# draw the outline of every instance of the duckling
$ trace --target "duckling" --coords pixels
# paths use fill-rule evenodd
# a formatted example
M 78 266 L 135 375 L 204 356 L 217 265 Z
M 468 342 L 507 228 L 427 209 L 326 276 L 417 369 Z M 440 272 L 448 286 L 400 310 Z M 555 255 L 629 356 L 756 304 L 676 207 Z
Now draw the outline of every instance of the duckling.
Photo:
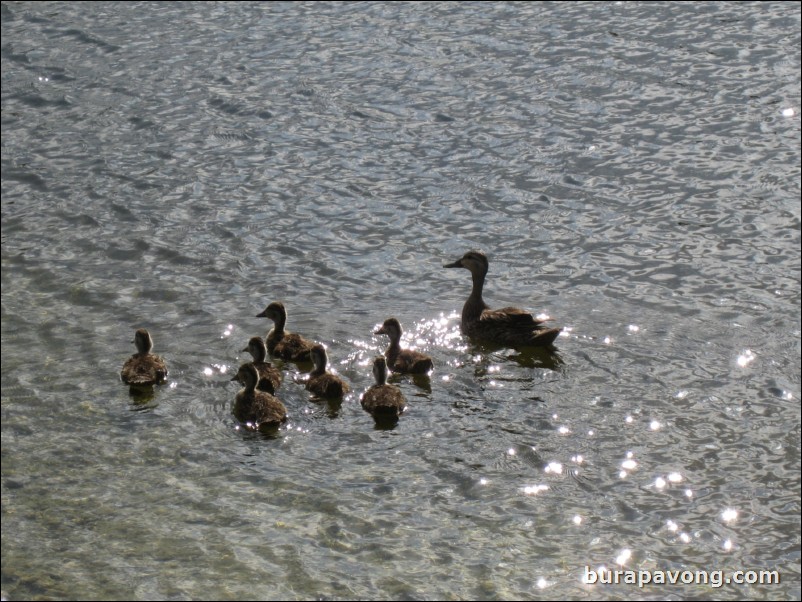
M 462 309 L 461 324 L 462 331 L 469 337 L 512 347 L 523 346 L 547 346 L 552 345 L 561 332 L 562 328 L 546 328 L 542 322 L 523 310 L 513 307 L 491 310 L 482 300 L 482 291 L 488 268 L 488 260 L 484 253 L 475 250 L 466 252 L 461 259 L 442 267 L 449 268 L 465 268 L 471 272 L 473 284 L 472 290 Z
M 390 344 L 385 353 L 385 357 L 389 368 L 395 372 L 407 374 L 424 374 L 430 372 L 433 368 L 433 363 L 431 357 L 422 353 L 406 349 L 401 349 L 400 344 L 400 340 L 402 332 L 400 323 L 396 318 L 392 317 L 385 320 L 381 328 L 373 333 L 389 335 L 390 340 Z
M 168 372 L 165 361 L 159 356 L 150 353 L 153 346 L 153 341 L 148 331 L 143 328 L 136 331 L 134 341 L 138 352 L 130 357 L 125 363 L 121 372 L 121 378 L 124 383 L 131 385 L 139 385 L 144 386 L 165 383 Z
M 297 334 L 285 332 L 284 328 L 287 320 L 287 313 L 284 306 L 281 302 L 271 302 L 264 311 L 255 317 L 265 317 L 274 321 L 274 327 L 268 334 L 266 338 L 267 349 L 270 354 L 285 360 L 300 362 L 306 362 L 311 361 L 310 351 L 314 344 Z
M 272 395 L 263 391 L 255 390 L 259 379 L 259 374 L 253 363 L 246 363 L 241 365 L 237 373 L 231 380 L 243 382 L 245 387 L 236 394 L 233 412 L 236 418 L 241 422 L 251 425 L 255 428 L 276 427 L 287 419 L 287 410 L 281 401 Z
M 365 392 L 361 399 L 361 405 L 368 412 L 373 415 L 376 420 L 396 420 L 405 409 L 406 403 L 403 395 L 400 389 L 393 385 L 386 384 L 387 374 L 387 368 L 386 359 L 382 356 L 374 358 L 373 373 L 376 383 Z
M 254 358 L 252 363 L 257 369 L 259 376 L 259 380 L 256 389 L 274 394 L 281 384 L 282 380 L 281 372 L 265 360 L 267 353 L 266 345 L 260 337 L 253 337 L 249 340 L 247 348 L 242 349 L 242 352 L 249 352 Z
M 312 359 L 315 365 L 315 369 L 310 373 L 310 377 L 306 384 L 306 389 L 310 391 L 315 395 L 326 398 L 334 398 L 341 397 L 350 391 L 349 385 L 340 377 L 326 372 L 326 368 L 328 361 L 327 353 L 323 345 L 318 344 L 311 348 Z

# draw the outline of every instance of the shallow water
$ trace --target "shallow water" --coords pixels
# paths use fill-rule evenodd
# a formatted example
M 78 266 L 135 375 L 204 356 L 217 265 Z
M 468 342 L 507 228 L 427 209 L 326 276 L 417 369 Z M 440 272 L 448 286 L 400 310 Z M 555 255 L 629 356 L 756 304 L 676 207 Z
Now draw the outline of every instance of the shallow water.
M 800 9 L 792 3 L 295 4 L 92 3 L 6 3 L 2 4 L 2 590 L 7 599 L 614 598 L 800 599 Z M 275 438 L 243 432 L 230 413 L 236 387 L 229 380 L 248 338 L 270 327 L 255 315 L 277 298 L 289 307 L 289 328 L 326 344 L 333 366 L 355 389 L 341 404 L 310 401 L 299 369 L 288 365 L 281 393 L 292 420 Z M 471 286 L 468 272 L 441 268 L 470 248 L 484 248 L 491 260 L 485 299 L 495 306 L 522 305 L 564 327 L 556 355 L 472 346 L 459 333 L 458 314 Z M 436 368 L 429 380 L 393 377 L 410 402 L 394 429 L 377 429 L 358 399 L 372 381 L 370 363 L 388 341 L 370 333 L 391 314 L 405 326 L 405 343 L 432 354 Z M 647 570 L 778 570 L 780 585 L 585 585 L 585 566 Z M 147 327 L 171 369 L 169 384 L 134 398 L 117 377 L 137 327 Z

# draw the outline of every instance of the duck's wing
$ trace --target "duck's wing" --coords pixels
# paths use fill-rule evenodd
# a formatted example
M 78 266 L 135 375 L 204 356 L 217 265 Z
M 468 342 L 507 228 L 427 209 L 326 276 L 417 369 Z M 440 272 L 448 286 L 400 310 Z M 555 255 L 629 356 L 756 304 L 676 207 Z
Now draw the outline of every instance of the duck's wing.
M 480 321 L 497 324 L 501 327 L 513 329 L 542 329 L 545 321 L 536 319 L 532 314 L 519 308 L 511 307 L 507 307 L 494 310 L 488 309 L 484 310 L 480 317 Z
M 391 368 L 394 372 L 405 373 L 426 373 L 433 369 L 433 363 L 431 358 L 423 353 L 412 350 L 401 350 Z
M 384 416 L 393 415 L 398 416 L 404 411 L 406 404 L 403 395 L 399 389 L 390 385 L 375 385 L 366 391 L 361 400 L 362 407 L 371 414 Z
M 311 350 L 314 344 L 297 334 L 294 333 L 290 334 L 286 334 L 274 350 L 277 356 L 293 361 L 311 361 Z
M 282 380 L 281 374 L 279 370 L 267 362 L 262 362 L 258 363 L 254 362 L 254 366 L 257 368 L 259 375 L 259 382 L 257 386 L 258 389 L 274 394 L 281 384 Z
M 351 390 L 347 383 L 335 375 L 326 373 L 309 381 L 307 388 L 315 394 L 327 398 L 332 398 L 341 397 Z
M 272 395 L 260 392 L 256 396 L 253 409 L 254 421 L 260 424 L 279 424 L 287 419 L 287 412 L 285 407 L 282 402 Z
M 528 344 L 536 346 L 549 346 L 553 344 L 560 334 L 562 330 L 561 328 L 551 328 L 547 329 L 540 329 L 535 331 Z

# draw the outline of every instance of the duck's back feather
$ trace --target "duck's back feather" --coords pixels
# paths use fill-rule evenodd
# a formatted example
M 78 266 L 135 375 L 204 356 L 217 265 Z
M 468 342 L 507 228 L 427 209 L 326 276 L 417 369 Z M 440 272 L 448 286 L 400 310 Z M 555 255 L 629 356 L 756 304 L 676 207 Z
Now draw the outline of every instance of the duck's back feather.
M 237 394 L 234 407 L 234 414 L 240 422 L 253 424 L 259 427 L 264 426 L 277 426 L 286 420 L 287 416 L 286 409 L 282 402 L 272 395 L 262 391 L 249 392 L 244 389 Z
M 151 385 L 163 383 L 166 379 L 167 373 L 167 369 L 165 361 L 159 356 L 149 353 L 138 353 L 129 358 L 125 363 L 121 372 L 121 378 L 124 383 L 131 385 Z
M 547 346 L 553 344 L 561 332 L 561 328 L 545 328 L 544 321 L 535 319 L 531 314 L 521 309 L 510 307 L 495 310 L 485 309 L 477 320 L 463 322 L 463 329 L 468 336 L 496 343 L 514 346 Z
M 254 367 L 257 369 L 259 376 L 259 381 L 257 385 L 257 390 L 265 391 L 271 394 L 275 394 L 276 390 L 280 387 L 282 381 L 281 372 L 271 364 L 268 362 L 253 362 Z
M 374 416 L 387 417 L 397 417 L 404 411 L 406 404 L 402 393 L 399 388 L 388 384 L 371 386 L 364 394 L 361 401 L 362 407 Z
M 315 344 L 294 333 L 285 333 L 277 340 L 273 340 L 268 336 L 267 346 L 270 353 L 275 356 L 288 361 L 311 361 L 311 349 Z
M 318 376 L 311 377 L 307 383 L 306 388 L 315 395 L 326 398 L 334 398 L 341 397 L 351 390 L 347 383 L 337 376 L 329 373 L 325 373 Z
M 388 350 L 386 357 L 388 366 L 393 372 L 409 374 L 424 374 L 430 372 L 433 368 L 433 363 L 431 357 L 419 352 L 405 349 L 395 354 Z

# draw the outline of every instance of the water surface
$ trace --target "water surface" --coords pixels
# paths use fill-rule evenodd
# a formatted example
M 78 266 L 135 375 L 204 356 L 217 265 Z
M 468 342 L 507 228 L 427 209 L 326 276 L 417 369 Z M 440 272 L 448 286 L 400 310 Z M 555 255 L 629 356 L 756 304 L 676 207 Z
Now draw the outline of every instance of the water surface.
M 21 3 L 2 4 L 2 594 L 9 599 L 624 598 L 800 599 L 800 9 L 794 3 Z M 237 386 L 229 381 L 250 335 L 265 335 L 270 324 L 254 317 L 273 299 L 288 305 L 290 329 L 326 344 L 334 368 L 353 385 L 342 404 L 310 401 L 299 368 L 287 366 L 281 395 L 292 417 L 276 438 L 243 432 L 230 413 Z M 458 314 L 471 286 L 467 271 L 441 269 L 471 248 L 485 249 L 491 260 L 485 299 L 494 306 L 522 305 L 565 328 L 556 355 L 472 346 L 458 331 Z M 371 333 L 391 314 L 405 326 L 405 343 L 432 354 L 436 368 L 429 381 L 395 378 L 410 406 L 394 429 L 376 429 L 358 399 L 371 382 L 370 363 L 388 341 Z M 780 585 L 590 586 L 582 583 L 585 566 L 658 570 L 776 570 Z M 149 396 L 133 398 L 117 377 L 137 327 L 148 327 L 171 369 L 170 382 Z

